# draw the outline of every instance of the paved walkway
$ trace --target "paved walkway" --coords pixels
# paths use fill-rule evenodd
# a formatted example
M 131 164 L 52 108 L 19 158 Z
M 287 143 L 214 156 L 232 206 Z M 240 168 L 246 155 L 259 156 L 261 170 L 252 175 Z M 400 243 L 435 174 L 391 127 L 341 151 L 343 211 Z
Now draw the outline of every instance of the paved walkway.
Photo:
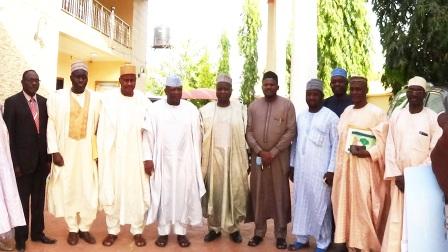
M 247 246 L 247 243 L 253 234 L 253 223 L 250 223 L 241 225 L 241 233 L 243 237 L 243 243 L 237 244 L 230 241 L 227 234 L 223 234 L 220 239 L 209 243 L 204 243 L 203 238 L 207 231 L 207 226 L 189 228 L 187 233 L 192 245 L 188 248 L 180 248 L 177 243 L 176 235 L 170 235 L 168 245 L 164 248 L 157 247 L 154 243 L 157 236 L 156 225 L 147 226 L 143 235 L 147 242 L 147 246 L 140 248 L 136 247 L 133 242 L 132 236 L 129 232 L 129 225 L 123 226 L 118 239 L 112 247 L 104 247 L 101 243 L 106 234 L 105 215 L 101 212 L 94 223 L 91 230 L 92 235 L 96 238 L 97 244 L 93 245 L 87 244 L 82 240 L 75 246 L 68 245 L 66 241 L 67 233 L 66 224 L 62 218 L 55 218 L 46 212 L 45 221 L 46 226 L 45 233 L 49 236 L 59 241 L 54 245 L 45 245 L 35 242 L 27 241 L 27 251 L 30 252 L 114 252 L 163 251 L 170 251 L 199 252 L 203 251 L 224 252 L 242 252 L 249 251 L 253 252 L 274 251 L 287 251 L 275 249 L 275 239 L 273 235 L 273 223 L 270 219 L 268 223 L 268 231 L 264 240 L 258 247 L 254 248 Z M 291 234 L 291 223 L 288 226 L 288 243 L 294 240 Z M 302 249 L 300 252 L 311 252 L 315 249 Z

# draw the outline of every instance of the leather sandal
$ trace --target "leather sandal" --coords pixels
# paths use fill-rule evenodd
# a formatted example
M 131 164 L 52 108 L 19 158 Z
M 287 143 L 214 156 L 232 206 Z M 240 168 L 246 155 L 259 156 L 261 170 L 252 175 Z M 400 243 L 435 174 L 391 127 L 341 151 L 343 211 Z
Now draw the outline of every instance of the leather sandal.
M 115 241 L 116 241 L 118 237 L 117 235 L 109 234 L 104 238 L 104 239 L 102 243 L 103 245 L 108 247 L 113 245 Z
M 286 240 L 283 238 L 277 238 L 276 243 L 276 248 L 279 249 L 286 249 L 288 246 Z
M 159 247 L 165 247 L 167 245 L 168 241 L 168 235 L 159 235 L 155 242 L 155 245 Z
M 141 234 L 137 234 L 133 236 L 134 242 L 137 247 L 142 247 L 146 245 L 146 241 L 142 236 Z
M 259 236 L 257 236 L 257 235 L 253 237 L 249 240 L 248 245 L 249 246 L 254 247 L 259 245 L 263 240 L 263 238 Z
M 177 241 L 180 247 L 189 247 L 191 243 L 190 242 L 188 238 L 184 235 L 177 235 Z

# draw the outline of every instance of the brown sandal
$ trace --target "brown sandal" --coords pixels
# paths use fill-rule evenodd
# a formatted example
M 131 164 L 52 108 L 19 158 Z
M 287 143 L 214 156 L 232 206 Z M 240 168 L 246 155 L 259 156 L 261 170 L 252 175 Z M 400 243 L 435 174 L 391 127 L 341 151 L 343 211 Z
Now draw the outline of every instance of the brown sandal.
M 133 236 L 135 245 L 138 247 L 142 247 L 146 245 L 146 241 L 142 236 L 141 234 L 137 234 Z
M 116 240 L 117 240 L 118 236 L 116 235 L 108 234 L 104 239 L 102 243 L 103 245 L 108 247 L 113 245 Z
M 189 247 L 191 243 L 190 242 L 188 238 L 184 235 L 177 235 L 177 240 L 180 247 Z
M 155 244 L 159 247 L 165 247 L 167 245 L 168 241 L 168 235 L 159 235 L 155 242 Z

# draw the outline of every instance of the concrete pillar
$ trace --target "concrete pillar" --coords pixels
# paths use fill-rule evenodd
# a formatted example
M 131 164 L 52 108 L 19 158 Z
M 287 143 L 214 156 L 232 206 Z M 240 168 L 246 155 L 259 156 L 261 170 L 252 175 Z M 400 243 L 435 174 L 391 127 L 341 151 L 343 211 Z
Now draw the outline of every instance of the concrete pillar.
M 295 106 L 297 111 L 307 108 L 305 100 L 305 96 L 306 82 L 312 78 L 316 78 L 317 74 L 317 4 L 317 0 L 308 0 L 306 1 L 293 1 L 293 35 L 292 44 L 293 48 L 292 52 L 291 81 L 291 99 Z
M 290 28 L 288 22 L 290 16 L 285 13 L 289 12 L 287 6 L 289 2 L 288 0 L 268 0 L 268 14 L 267 37 L 266 70 L 274 71 L 278 76 L 278 81 L 280 88 L 278 94 L 283 96 L 287 96 L 286 75 L 286 46 Z
M 267 42 L 266 63 L 266 70 L 270 70 L 276 72 L 276 17 L 276 1 L 274 0 L 268 0 L 268 14 L 267 35 Z
M 144 91 L 145 89 L 145 80 L 147 72 L 146 67 L 147 46 L 148 36 L 147 30 L 148 20 L 147 16 L 148 12 L 148 1 L 142 0 L 133 1 L 133 14 L 132 39 L 132 56 L 131 62 L 136 65 L 137 69 L 138 76 L 136 86 L 137 89 Z

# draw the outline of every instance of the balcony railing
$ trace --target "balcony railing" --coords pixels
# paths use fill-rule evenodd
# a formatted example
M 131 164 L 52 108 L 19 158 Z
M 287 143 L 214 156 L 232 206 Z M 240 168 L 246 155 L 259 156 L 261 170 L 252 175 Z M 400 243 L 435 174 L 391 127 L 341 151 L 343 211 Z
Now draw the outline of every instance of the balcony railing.
M 83 22 L 107 36 L 126 47 L 131 48 L 131 28 L 126 22 L 114 14 L 114 12 L 108 9 L 100 3 L 94 0 L 62 0 L 62 10 L 72 16 Z

